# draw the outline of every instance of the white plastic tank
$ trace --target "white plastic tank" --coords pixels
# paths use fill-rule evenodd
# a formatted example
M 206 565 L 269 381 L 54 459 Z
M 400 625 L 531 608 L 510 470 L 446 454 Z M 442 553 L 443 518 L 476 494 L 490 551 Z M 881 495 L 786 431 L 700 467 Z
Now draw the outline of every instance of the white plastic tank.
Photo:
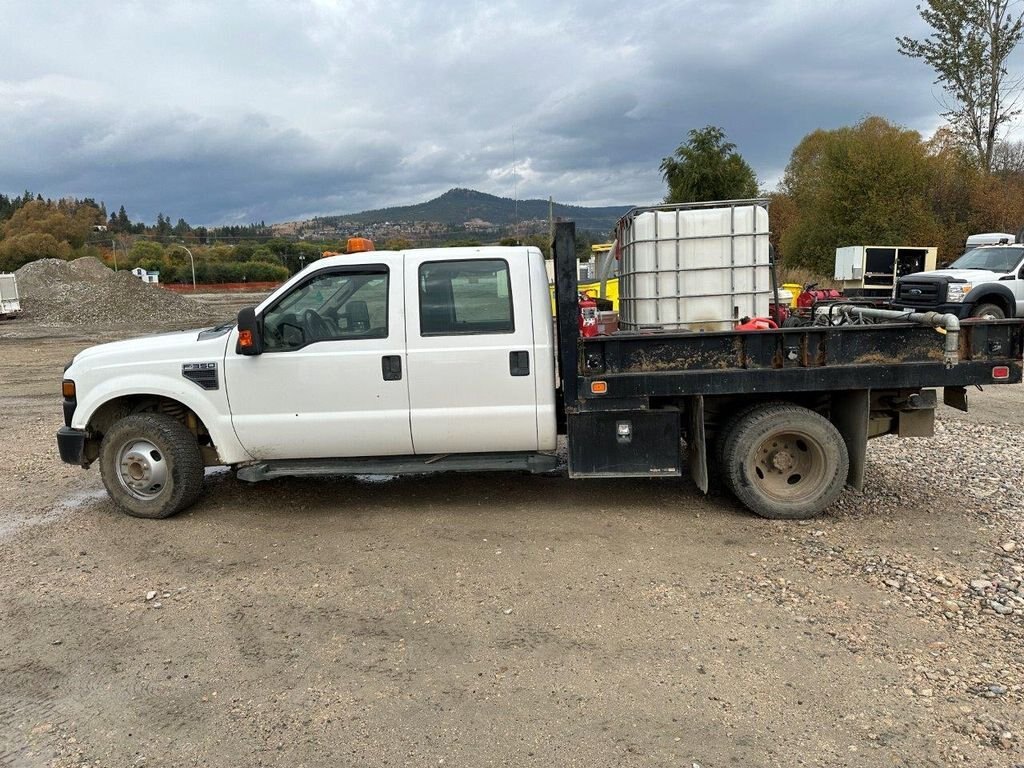
M 767 317 L 772 294 L 767 203 L 762 201 L 743 201 L 735 203 L 685 204 L 632 211 L 619 223 L 618 232 L 622 262 L 619 287 L 620 295 L 621 327 L 630 330 L 654 329 L 704 331 L 730 330 L 741 317 Z

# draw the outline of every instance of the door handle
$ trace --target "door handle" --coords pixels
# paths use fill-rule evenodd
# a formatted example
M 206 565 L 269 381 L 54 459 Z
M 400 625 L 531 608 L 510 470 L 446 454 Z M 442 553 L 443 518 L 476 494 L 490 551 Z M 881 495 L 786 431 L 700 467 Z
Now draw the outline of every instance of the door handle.
M 402 376 L 402 370 L 401 357 L 397 355 L 388 355 L 382 357 L 382 373 L 384 381 L 392 381 L 401 380 Z
M 513 376 L 528 376 L 530 373 L 529 351 L 511 351 L 509 354 L 509 360 L 510 374 Z

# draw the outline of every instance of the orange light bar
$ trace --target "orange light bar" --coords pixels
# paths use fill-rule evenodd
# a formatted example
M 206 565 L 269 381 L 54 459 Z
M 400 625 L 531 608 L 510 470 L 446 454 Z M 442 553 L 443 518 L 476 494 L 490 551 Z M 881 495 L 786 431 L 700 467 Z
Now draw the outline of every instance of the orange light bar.
M 62 394 L 65 399 L 74 399 L 76 396 L 76 386 L 74 381 L 66 379 L 62 381 Z
M 592 394 L 603 394 L 607 393 L 607 382 L 603 381 L 593 381 L 590 386 Z
M 354 253 L 359 252 L 374 251 L 375 247 L 372 239 L 357 237 L 347 239 L 346 250 L 347 253 Z

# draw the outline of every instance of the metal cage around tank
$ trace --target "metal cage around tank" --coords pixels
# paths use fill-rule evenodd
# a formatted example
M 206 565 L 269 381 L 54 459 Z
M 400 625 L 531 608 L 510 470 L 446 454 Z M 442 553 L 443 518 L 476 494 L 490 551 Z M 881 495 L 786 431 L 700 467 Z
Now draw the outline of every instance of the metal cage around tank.
M 773 292 L 769 237 L 768 198 L 676 204 L 634 208 L 619 221 L 616 231 L 621 261 L 619 276 L 620 326 L 629 330 L 729 330 L 742 317 L 767 316 Z

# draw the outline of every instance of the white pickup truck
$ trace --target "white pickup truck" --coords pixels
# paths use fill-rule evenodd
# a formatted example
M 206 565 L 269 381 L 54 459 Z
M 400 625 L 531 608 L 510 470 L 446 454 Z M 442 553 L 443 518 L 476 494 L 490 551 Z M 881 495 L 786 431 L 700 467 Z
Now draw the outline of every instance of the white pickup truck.
M 961 318 L 975 317 L 991 320 L 1024 316 L 1024 244 L 1001 243 L 971 248 L 944 269 L 915 273 L 901 277 L 896 286 L 893 304 L 897 307 L 919 311 L 923 310 L 954 314 Z
M 679 477 L 685 466 L 703 491 L 715 472 L 743 504 L 763 517 L 806 519 L 829 505 L 846 485 L 863 486 L 867 437 L 930 434 L 937 393 L 925 386 L 943 387 L 948 403 L 965 409 L 967 385 L 1021 382 L 1024 321 L 980 323 L 944 334 L 907 322 L 755 331 L 659 332 L 650 330 L 582 337 L 573 224 L 558 224 L 555 237 L 557 342 L 543 256 L 535 247 L 492 247 L 370 252 L 321 259 L 292 278 L 257 307 L 241 310 L 236 324 L 95 346 L 78 354 L 65 370 L 62 387 L 65 423 L 56 436 L 62 460 L 87 467 L 97 461 L 108 493 L 131 515 L 164 518 L 194 503 L 203 487 L 204 465 L 230 465 L 247 482 L 285 476 L 499 470 L 545 472 L 559 468 L 555 440 L 566 434 L 570 477 Z

